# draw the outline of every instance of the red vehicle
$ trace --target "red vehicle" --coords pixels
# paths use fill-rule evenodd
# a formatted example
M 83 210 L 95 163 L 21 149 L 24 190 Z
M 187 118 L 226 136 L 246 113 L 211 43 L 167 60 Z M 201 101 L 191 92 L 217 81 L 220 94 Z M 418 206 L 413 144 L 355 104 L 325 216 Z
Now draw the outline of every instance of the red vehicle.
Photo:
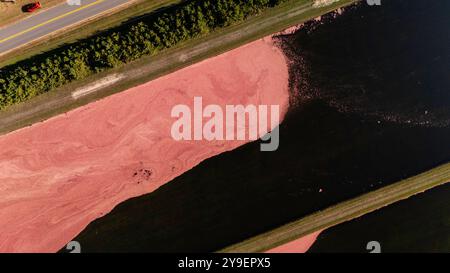
M 40 2 L 38 0 L 37 2 L 31 3 L 24 6 L 23 9 L 24 12 L 33 12 L 42 7 Z

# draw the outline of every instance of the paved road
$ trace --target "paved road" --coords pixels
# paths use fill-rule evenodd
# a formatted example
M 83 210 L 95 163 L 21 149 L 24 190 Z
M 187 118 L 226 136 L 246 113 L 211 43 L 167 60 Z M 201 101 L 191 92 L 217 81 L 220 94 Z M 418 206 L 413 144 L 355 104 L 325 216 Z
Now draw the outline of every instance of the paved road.
M 128 2 L 131 0 L 81 0 L 81 6 L 74 5 L 62 4 L 36 14 L 16 23 L 0 29 L 0 54 L 4 53 L 15 48 L 51 33 L 94 16 Z

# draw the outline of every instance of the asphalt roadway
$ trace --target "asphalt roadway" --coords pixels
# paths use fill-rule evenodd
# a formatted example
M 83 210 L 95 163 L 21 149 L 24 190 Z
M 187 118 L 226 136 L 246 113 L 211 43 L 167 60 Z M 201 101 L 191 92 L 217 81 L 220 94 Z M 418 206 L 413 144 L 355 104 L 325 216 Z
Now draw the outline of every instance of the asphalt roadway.
M 131 0 L 80 0 L 80 5 L 77 5 L 78 0 L 69 0 L 67 2 L 37 13 L 20 21 L 7 26 L 0 29 L 0 55 L 33 41 L 44 37 L 56 31 L 61 30 L 108 11 L 126 3 Z M 69 4 L 71 2 L 76 4 Z

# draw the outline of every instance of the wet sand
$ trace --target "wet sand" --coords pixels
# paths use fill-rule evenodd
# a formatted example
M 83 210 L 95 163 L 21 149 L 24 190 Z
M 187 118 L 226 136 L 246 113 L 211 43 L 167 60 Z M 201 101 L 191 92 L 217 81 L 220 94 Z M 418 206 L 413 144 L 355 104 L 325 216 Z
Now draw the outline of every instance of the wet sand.
M 283 54 L 272 43 L 270 38 L 266 38 L 150 82 L 90 104 L 43 122 L 0 137 L 0 252 L 54 252 L 60 249 L 91 222 L 109 212 L 113 207 L 127 199 L 151 192 L 208 158 L 243 145 L 247 141 L 174 141 L 169 131 L 175 120 L 170 114 L 172 107 L 178 104 L 193 105 L 193 96 L 202 96 L 204 105 L 217 104 L 223 107 L 228 104 L 280 105 L 282 119 L 288 107 L 288 69 Z

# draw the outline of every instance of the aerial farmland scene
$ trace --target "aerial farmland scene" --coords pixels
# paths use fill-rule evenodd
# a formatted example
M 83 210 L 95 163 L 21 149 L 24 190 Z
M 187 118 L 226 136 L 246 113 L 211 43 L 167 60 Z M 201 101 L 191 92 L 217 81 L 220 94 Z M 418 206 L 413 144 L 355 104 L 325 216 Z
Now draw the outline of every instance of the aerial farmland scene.
M 151 260 L 154 254 L 177 270 L 194 269 L 198 272 L 220 270 L 272 269 L 279 261 L 319 253 L 450 253 L 450 35 L 450 0 L 50 0 L 44 1 L 12 0 L 0 2 L 0 253 L 53 253 L 60 255 L 99 253 L 146 253 Z

